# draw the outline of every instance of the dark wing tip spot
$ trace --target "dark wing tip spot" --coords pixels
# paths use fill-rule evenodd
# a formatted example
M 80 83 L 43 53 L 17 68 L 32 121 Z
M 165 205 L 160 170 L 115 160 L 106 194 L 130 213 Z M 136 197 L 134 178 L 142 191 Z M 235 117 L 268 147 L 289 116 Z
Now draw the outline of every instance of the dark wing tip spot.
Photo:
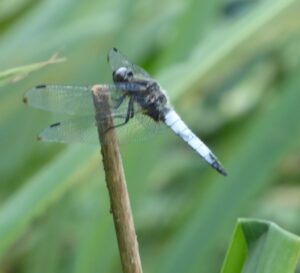
M 46 88 L 46 85 L 44 84 L 40 84 L 42 85 L 37 85 L 36 87 L 37 89 L 41 89 Z
M 25 96 L 24 95 L 22 100 L 24 104 L 28 104 L 28 98 Z
M 114 47 L 113 46 L 109 52 L 108 51 L 107 57 L 107 61 L 109 64 L 110 60 L 110 53 L 111 51 L 118 52 L 118 49 Z
M 60 123 L 62 122 L 56 122 L 58 123 L 51 124 L 49 127 L 51 128 L 56 127 L 62 124 Z
M 37 137 L 37 141 L 42 141 L 43 140 L 41 136 L 39 134 Z

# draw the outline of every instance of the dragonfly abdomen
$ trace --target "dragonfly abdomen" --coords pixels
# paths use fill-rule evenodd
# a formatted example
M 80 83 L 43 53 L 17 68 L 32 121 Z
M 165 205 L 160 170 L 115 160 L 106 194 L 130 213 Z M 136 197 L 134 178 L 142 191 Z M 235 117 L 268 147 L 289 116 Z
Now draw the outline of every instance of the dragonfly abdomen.
M 206 161 L 214 168 L 223 175 L 227 175 L 226 171 L 224 169 L 216 157 L 206 145 L 193 133 L 174 110 L 169 110 L 165 115 L 164 120 L 165 124 L 172 129 L 173 133 L 174 132 L 181 138 L 194 150 Z

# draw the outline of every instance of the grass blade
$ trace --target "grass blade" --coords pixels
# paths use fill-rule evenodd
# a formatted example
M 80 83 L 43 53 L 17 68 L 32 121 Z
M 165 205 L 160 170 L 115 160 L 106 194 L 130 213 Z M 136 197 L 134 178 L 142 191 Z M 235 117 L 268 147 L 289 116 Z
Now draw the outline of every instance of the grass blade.
M 63 58 L 58 58 L 58 54 L 54 54 L 50 59 L 45 61 L 31 64 L 10 69 L 0 72 L 0 86 L 1 86 L 10 82 L 15 82 L 20 80 L 27 76 L 28 74 L 32 72 L 40 69 L 51 64 L 60 63 L 65 61 L 67 59 Z

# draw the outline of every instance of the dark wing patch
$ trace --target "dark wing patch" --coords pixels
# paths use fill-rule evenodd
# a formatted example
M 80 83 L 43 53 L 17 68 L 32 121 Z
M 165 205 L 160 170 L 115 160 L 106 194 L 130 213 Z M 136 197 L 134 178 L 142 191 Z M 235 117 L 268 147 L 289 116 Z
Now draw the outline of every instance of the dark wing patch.
M 61 122 L 58 122 L 56 123 L 50 125 L 51 128 L 61 125 Z
M 36 88 L 39 89 L 46 88 L 46 85 L 44 84 L 40 84 L 42 85 L 37 85 Z

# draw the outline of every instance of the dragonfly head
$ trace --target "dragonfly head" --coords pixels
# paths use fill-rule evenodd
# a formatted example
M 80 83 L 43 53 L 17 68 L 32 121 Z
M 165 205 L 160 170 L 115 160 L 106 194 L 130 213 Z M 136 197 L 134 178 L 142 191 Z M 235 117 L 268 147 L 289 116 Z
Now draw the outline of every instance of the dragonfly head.
M 125 67 L 121 67 L 119 68 L 113 72 L 113 81 L 116 82 L 129 82 L 131 81 L 133 77 L 133 73 L 132 69 Z

